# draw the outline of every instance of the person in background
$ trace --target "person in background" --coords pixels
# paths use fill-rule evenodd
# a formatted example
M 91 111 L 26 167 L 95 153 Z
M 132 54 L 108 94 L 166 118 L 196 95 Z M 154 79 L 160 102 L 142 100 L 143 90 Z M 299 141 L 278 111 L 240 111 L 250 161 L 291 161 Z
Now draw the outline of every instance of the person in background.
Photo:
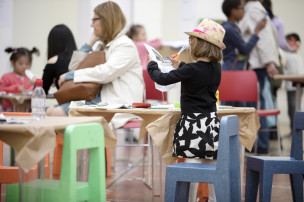
M 291 34 L 286 35 L 286 40 L 289 45 L 294 51 L 295 52 L 286 52 L 285 57 L 286 61 L 284 70 L 284 74 L 287 75 L 303 75 L 304 73 L 304 69 L 303 62 L 301 57 L 298 53 L 298 51 L 300 47 L 301 41 L 299 35 L 296 33 L 289 33 Z M 292 131 L 293 125 L 293 119 L 295 112 L 295 106 L 296 98 L 295 100 L 296 94 L 296 88 L 293 86 L 291 81 L 285 81 L 285 86 L 287 93 L 288 113 L 290 121 L 290 128 Z
M 266 23 L 266 19 L 264 18 L 259 21 L 254 28 L 253 33 L 250 37 L 247 43 L 243 40 L 239 29 L 237 23 L 239 21 L 243 18 L 244 14 L 244 4 L 242 0 L 225 0 L 222 5 L 222 10 L 226 16 L 227 16 L 228 20 L 222 24 L 223 27 L 226 31 L 226 33 L 223 41 L 227 48 L 223 50 L 223 61 L 222 70 L 244 70 L 245 67 L 246 57 L 250 52 L 256 44 L 259 39 L 258 33 L 265 27 Z
M 263 17 L 256 25 L 253 33 L 246 44 L 241 35 L 240 30 L 237 24 L 244 16 L 244 4 L 243 0 L 225 0 L 222 5 L 222 12 L 226 15 L 228 20 L 222 24 L 223 28 L 227 31 L 226 32 L 223 43 L 227 46 L 223 51 L 223 59 L 222 70 L 227 71 L 240 70 L 244 70 L 246 65 L 246 59 L 249 54 L 259 39 L 258 33 L 265 27 L 266 21 Z M 240 107 L 244 107 L 247 106 L 246 102 L 223 102 L 222 100 L 221 105 L 228 105 Z
M 59 90 L 58 82 L 60 75 L 64 73 L 68 72 L 68 66 L 70 62 L 73 51 L 77 49 L 75 41 L 72 33 L 66 25 L 60 24 L 53 27 L 50 32 L 48 36 L 48 44 L 47 53 L 48 61 L 44 69 L 42 78 L 43 82 L 43 88 L 46 94 L 48 94 L 50 88 L 54 83 L 56 87 Z
M 97 42 L 102 42 L 103 44 L 106 58 L 106 63 L 95 66 L 96 67 L 71 71 L 60 76 L 59 83 L 59 87 L 65 80 L 72 80 L 76 83 L 83 82 L 93 82 L 102 84 L 101 91 L 94 100 L 86 103 L 87 104 L 96 104 L 101 101 L 108 104 L 130 104 L 143 101 L 144 89 L 144 85 L 139 56 L 136 47 L 130 38 L 129 38 L 124 34 L 123 29 L 126 23 L 126 18 L 118 5 L 110 0 L 95 7 L 91 25 L 94 29 L 94 31 L 86 44 L 82 46 L 79 50 L 74 52 L 68 69 L 72 69 L 75 67 L 88 55 L 90 51 L 93 51 L 92 46 Z M 67 116 L 70 103 L 65 103 L 65 104 L 55 107 L 48 108 L 47 115 L 52 116 Z M 113 124 L 113 128 L 118 128 L 122 126 L 128 121 L 136 117 L 128 114 L 115 114 L 111 122 Z
M 38 55 L 39 55 L 39 52 L 37 48 L 33 47 L 32 51 L 27 49 L 28 48 L 19 47 L 21 48 L 12 48 L 10 47 L 5 49 L 5 52 L 10 53 L 11 53 L 10 60 L 11 64 L 13 68 L 13 71 L 5 74 L 1 77 L 0 82 L 0 91 L 4 91 L 7 93 L 24 93 L 31 92 L 33 89 L 33 85 L 30 83 L 34 83 L 34 81 L 30 81 L 28 77 L 25 75 L 25 71 L 31 67 L 32 61 L 32 54 L 34 53 Z M 2 102 L 2 110 L 5 111 L 13 111 L 13 106 L 11 102 L 9 100 L 3 99 Z
M 149 60 L 148 56 L 148 52 L 145 47 L 144 44 L 145 43 L 151 46 L 156 49 L 160 47 L 162 45 L 160 40 L 158 39 L 147 41 L 147 36 L 145 28 L 141 25 L 132 25 L 129 30 L 126 34 L 130 39 L 132 39 L 135 44 L 138 51 L 140 57 L 141 63 L 143 69 L 147 69 L 148 60 Z
M 271 21 L 275 27 L 277 31 L 278 35 L 278 39 L 279 47 L 280 48 L 285 51 L 292 52 L 294 51 L 293 47 L 290 46 L 287 42 L 285 38 L 284 27 L 283 23 L 278 17 L 273 14 L 272 8 L 272 4 L 271 0 L 261 0 L 262 4 L 266 10 L 269 17 L 270 17 Z M 271 90 L 273 95 L 274 102 L 276 102 L 277 92 L 277 90 L 281 87 L 282 81 L 283 80 L 278 80 L 270 79 Z M 283 74 L 283 69 L 282 65 L 280 52 L 279 51 L 280 64 L 277 68 L 280 74 Z M 276 134 L 272 134 L 271 137 L 275 137 L 271 139 L 275 139 L 277 138 Z
M 251 52 L 249 56 L 249 68 L 255 71 L 258 79 L 259 87 L 259 97 L 260 109 L 273 109 L 275 108 L 270 86 L 269 78 L 273 78 L 278 72 L 276 66 L 279 66 L 278 42 L 277 37 L 277 32 L 266 13 L 266 11 L 262 5 L 258 0 L 246 0 L 244 6 L 245 14 L 243 18 L 239 23 L 240 29 L 245 41 L 249 39 L 253 33 L 256 26 L 257 22 L 266 17 L 267 21 L 264 29 L 260 31 L 259 36 L 259 40 L 256 45 Z M 269 132 L 259 132 L 258 145 L 258 153 L 263 154 L 267 154 L 269 146 Z M 270 128 L 276 125 L 275 117 L 260 117 L 261 128 Z
M 201 163 L 201 158 L 207 163 L 214 163 L 217 158 L 220 122 L 217 115 L 216 98 L 215 94 L 220 84 L 221 78 L 221 66 L 220 62 L 222 58 L 222 51 L 225 47 L 223 40 L 225 32 L 222 26 L 213 21 L 205 18 L 192 32 L 186 32 L 189 36 L 189 40 L 191 57 L 197 62 L 193 63 L 186 63 L 178 61 L 175 56 L 171 59 L 177 69 L 173 70 L 168 73 L 163 73 L 159 70 L 158 65 L 155 61 L 150 61 L 148 65 L 148 71 L 152 80 L 161 85 L 166 85 L 181 82 L 181 96 L 180 100 L 181 106 L 181 117 L 176 125 L 173 143 L 173 156 L 177 157 L 186 158 L 185 162 L 196 163 Z M 191 183 L 190 188 L 189 201 L 196 201 L 196 194 L 198 183 Z M 214 186 L 208 183 L 209 191 L 209 201 L 216 201 Z M 198 122 L 202 124 L 195 124 Z

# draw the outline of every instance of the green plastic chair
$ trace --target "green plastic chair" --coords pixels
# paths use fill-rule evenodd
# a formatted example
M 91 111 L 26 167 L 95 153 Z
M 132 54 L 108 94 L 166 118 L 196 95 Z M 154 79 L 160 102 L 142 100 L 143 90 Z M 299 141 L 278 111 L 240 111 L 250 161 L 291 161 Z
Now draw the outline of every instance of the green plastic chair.
M 62 160 L 62 164 L 60 176 L 60 180 L 39 179 L 23 183 L 21 188 L 22 192 L 21 195 L 22 201 L 41 202 L 74 202 L 78 201 L 99 202 L 106 202 L 105 164 L 104 133 L 102 126 L 96 123 L 89 123 L 87 124 L 71 125 L 66 128 L 64 136 L 64 142 Z M 90 149 L 89 173 L 88 182 L 77 182 L 77 151 L 82 149 Z M 6 201 L 13 202 L 19 202 L 19 184 L 7 184 Z

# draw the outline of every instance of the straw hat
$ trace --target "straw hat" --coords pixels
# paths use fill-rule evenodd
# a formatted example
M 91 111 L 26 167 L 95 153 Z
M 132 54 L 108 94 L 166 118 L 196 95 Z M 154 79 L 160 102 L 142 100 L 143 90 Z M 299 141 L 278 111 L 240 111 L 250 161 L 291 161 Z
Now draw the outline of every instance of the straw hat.
M 201 23 L 191 32 L 185 32 L 186 34 L 200 38 L 205 40 L 217 46 L 222 50 L 226 48 L 225 43 L 224 45 L 223 40 L 225 33 L 225 29 L 219 24 L 209 19 L 203 19 Z

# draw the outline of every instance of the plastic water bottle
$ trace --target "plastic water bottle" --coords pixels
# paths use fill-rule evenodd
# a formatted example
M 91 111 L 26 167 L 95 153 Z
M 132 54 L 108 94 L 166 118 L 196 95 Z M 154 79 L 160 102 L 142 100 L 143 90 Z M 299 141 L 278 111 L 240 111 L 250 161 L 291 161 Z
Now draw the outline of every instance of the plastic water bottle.
M 39 119 L 44 118 L 45 116 L 45 111 L 46 95 L 43 88 L 42 87 L 43 83 L 41 79 L 36 79 L 35 84 L 35 88 L 32 94 L 31 102 L 31 106 L 32 112 L 31 111 L 32 117 L 32 118 Z

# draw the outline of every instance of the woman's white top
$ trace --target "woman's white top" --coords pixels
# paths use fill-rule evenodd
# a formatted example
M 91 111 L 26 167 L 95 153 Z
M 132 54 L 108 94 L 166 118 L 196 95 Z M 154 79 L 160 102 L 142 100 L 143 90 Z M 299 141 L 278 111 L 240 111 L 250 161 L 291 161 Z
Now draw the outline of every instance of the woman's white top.
M 102 84 L 101 93 L 101 101 L 112 105 L 117 104 L 131 104 L 135 102 L 143 102 L 144 90 L 144 83 L 142 69 L 137 49 L 134 43 L 124 34 L 121 31 L 110 43 L 105 46 L 106 63 L 98 65 L 92 68 L 81 69 L 74 72 L 74 83 L 83 82 L 94 82 Z M 129 114 L 116 114 L 113 118 L 111 122 L 114 128 L 118 128 L 122 126 L 131 119 L 137 118 L 136 116 Z M 72 58 L 70 65 L 74 66 L 80 62 L 88 54 L 87 52 L 75 51 Z
M 259 35 L 259 40 L 256 45 L 251 52 L 249 58 L 249 64 L 252 69 L 261 68 L 265 68 L 266 64 L 273 62 L 278 66 L 280 65 L 279 60 L 279 55 L 278 51 L 279 47 L 278 36 L 277 31 L 269 17 L 267 15 L 267 22 L 265 27 L 259 32 L 258 37 Z M 249 1 L 244 5 L 245 14 L 243 18 L 239 23 L 239 27 L 243 36 L 246 42 L 254 32 L 256 25 L 260 20 L 266 16 L 266 11 L 262 5 L 259 1 Z

